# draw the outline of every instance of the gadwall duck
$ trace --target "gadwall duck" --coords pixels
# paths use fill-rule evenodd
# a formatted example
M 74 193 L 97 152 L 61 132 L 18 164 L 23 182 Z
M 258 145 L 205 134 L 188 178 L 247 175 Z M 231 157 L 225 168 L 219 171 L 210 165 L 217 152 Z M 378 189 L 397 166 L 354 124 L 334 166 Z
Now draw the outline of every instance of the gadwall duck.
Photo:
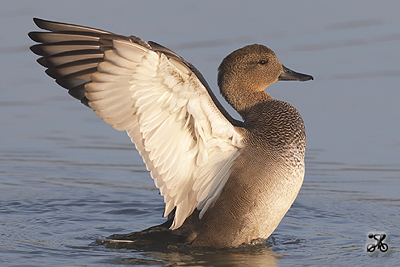
M 217 100 L 201 73 L 192 65 L 174 52 L 154 42 L 146 42 L 135 36 L 124 36 L 93 28 L 38 19 L 33 19 L 37 26 L 48 32 L 29 32 L 30 38 L 39 43 L 30 47 L 34 53 L 41 56 L 38 63 L 47 68 L 46 73 L 53 78 L 73 96 L 92 109 L 97 116 L 117 130 L 126 132 L 138 150 L 165 202 L 164 216 L 168 216 L 168 221 L 163 225 L 172 233 L 185 233 L 181 243 L 192 246 L 223 247 L 234 247 L 256 239 L 269 237 L 278 225 L 294 201 L 302 185 L 305 171 L 304 162 L 306 139 L 304 124 L 299 112 L 290 104 L 274 99 L 264 91 L 267 86 L 281 80 L 312 81 L 312 76 L 298 73 L 286 68 L 277 58 L 273 51 L 265 46 L 256 44 L 246 46 L 233 52 L 224 59 L 218 69 L 218 84 L 221 93 L 227 101 L 242 117 L 243 121 L 234 120 Z

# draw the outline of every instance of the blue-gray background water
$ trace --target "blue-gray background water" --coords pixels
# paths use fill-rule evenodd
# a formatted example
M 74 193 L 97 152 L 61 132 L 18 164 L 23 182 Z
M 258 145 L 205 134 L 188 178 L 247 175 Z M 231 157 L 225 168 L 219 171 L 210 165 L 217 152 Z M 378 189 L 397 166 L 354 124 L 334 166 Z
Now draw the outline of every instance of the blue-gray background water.
M 1 1 L 0 16 L 0 261 L 2 266 L 111 266 L 127 264 L 137 265 L 232 266 L 294 266 L 399 265 L 400 193 L 400 2 L 396 0 L 316 1 L 42 1 Z M 102 121 L 44 74 L 44 69 L 34 61 L 38 58 L 27 48 L 33 44 L 26 33 L 37 29 L 31 18 L 36 17 L 90 26 L 126 35 L 136 35 L 146 40 L 154 40 L 172 49 L 198 68 L 218 95 L 216 84 L 217 67 L 225 55 L 247 44 L 260 43 L 273 49 L 283 64 L 294 70 L 313 75 L 316 80 L 308 82 L 281 82 L 268 87 L 268 92 L 275 98 L 289 102 L 299 110 L 305 122 L 307 135 L 306 172 L 305 181 L 297 199 L 266 245 L 252 249 L 198 252 L 140 251 L 129 249 L 112 249 L 92 244 L 96 239 L 115 234 L 141 230 L 162 222 L 163 202 L 138 154 L 125 133 L 116 131 Z M 372 257 L 366 254 L 367 233 L 384 231 L 390 237 L 389 252 Z

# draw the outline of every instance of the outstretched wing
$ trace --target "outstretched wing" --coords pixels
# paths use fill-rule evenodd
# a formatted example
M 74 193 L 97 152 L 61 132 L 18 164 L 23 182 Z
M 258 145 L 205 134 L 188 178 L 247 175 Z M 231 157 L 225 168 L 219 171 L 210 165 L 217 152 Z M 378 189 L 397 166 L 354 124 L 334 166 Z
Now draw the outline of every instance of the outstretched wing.
M 31 50 L 42 57 L 38 59 L 39 63 L 47 68 L 46 73 L 55 79 L 57 83 L 68 89 L 70 94 L 92 108 L 96 114 L 115 129 L 126 132 L 136 146 L 162 195 L 166 204 L 164 217 L 176 208 L 175 217 L 171 229 L 177 229 L 195 209 L 201 210 L 200 219 L 210 205 L 214 203 L 230 175 L 233 162 L 239 154 L 242 146 L 242 135 L 235 130 L 235 121 L 226 115 L 214 98 L 208 91 L 208 87 L 200 73 L 189 63 L 170 50 L 155 43 L 147 43 L 135 36 L 127 37 L 100 30 L 74 25 L 35 19 L 36 25 L 50 32 L 32 32 L 28 35 L 39 44 L 32 46 Z

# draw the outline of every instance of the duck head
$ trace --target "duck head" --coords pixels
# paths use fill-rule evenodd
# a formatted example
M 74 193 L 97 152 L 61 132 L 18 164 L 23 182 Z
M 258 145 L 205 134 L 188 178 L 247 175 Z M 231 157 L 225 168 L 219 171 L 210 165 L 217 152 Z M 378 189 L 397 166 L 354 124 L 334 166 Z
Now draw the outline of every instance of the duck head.
M 218 69 L 218 85 L 222 94 L 225 98 L 239 113 L 244 109 L 257 103 L 266 100 L 271 97 L 264 91 L 269 85 L 278 81 L 302 81 L 313 80 L 312 76 L 295 72 L 284 66 L 278 59 L 273 51 L 264 45 L 253 44 L 244 47 L 233 52 L 225 57 Z

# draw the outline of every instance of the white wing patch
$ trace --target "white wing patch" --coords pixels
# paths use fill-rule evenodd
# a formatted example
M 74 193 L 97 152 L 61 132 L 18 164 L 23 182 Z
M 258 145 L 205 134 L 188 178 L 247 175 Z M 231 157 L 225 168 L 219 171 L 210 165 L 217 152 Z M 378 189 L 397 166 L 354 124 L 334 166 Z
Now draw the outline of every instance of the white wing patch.
M 136 146 L 162 195 L 166 204 L 164 216 L 168 215 L 176 206 L 175 217 L 171 229 L 178 229 L 195 208 L 201 210 L 200 218 L 219 196 L 221 191 L 230 175 L 233 162 L 239 154 L 242 136 L 234 130 L 234 126 L 223 116 L 213 102 L 206 89 L 188 67 L 174 59 L 169 60 L 164 54 L 152 51 L 137 44 L 122 40 L 113 40 L 114 50 L 105 51 L 104 60 L 98 66 L 98 71 L 92 74 L 92 82 L 86 84 L 86 94 L 90 106 L 98 116 L 117 130 L 126 130 L 132 141 Z

